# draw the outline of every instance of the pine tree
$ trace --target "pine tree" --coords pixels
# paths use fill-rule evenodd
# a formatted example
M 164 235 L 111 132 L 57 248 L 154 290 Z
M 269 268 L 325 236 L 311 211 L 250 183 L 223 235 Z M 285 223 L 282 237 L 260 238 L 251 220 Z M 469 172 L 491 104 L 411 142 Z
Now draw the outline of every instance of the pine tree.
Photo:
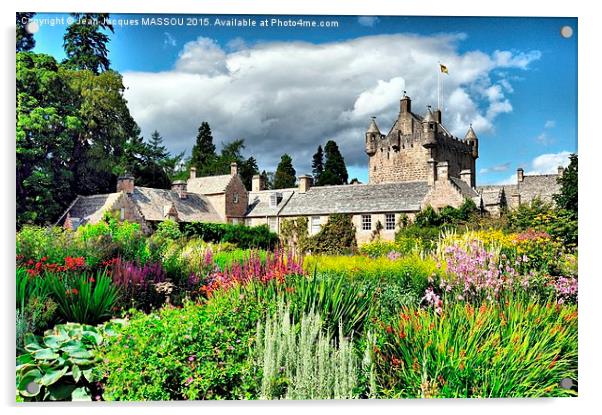
M 336 142 L 329 140 L 326 144 L 324 148 L 325 159 L 324 170 L 321 176 L 320 185 L 340 185 L 348 183 L 348 174 L 344 159 L 340 152 Z
M 290 188 L 295 186 L 296 178 L 296 172 L 292 164 L 292 158 L 287 154 L 283 154 L 276 170 L 274 177 L 273 188 L 276 189 Z
M 564 171 L 562 175 L 558 178 L 558 182 L 561 186 L 560 193 L 555 195 L 554 196 L 554 200 L 559 208 L 572 212 L 577 216 L 578 210 L 578 158 L 577 154 L 571 154 L 569 157 L 570 161 L 569 165 Z
M 108 22 L 109 14 L 103 13 L 98 14 L 92 13 L 73 13 L 72 15 L 75 20 L 68 28 L 64 38 L 64 42 L 63 46 L 67 57 L 63 63 L 70 69 L 89 70 L 96 74 L 109 70 L 110 64 L 107 45 L 109 42 L 109 37 L 101 30 L 108 30 L 114 33 L 113 26 Z
M 324 160 L 322 147 L 323 146 L 319 145 L 316 152 L 313 156 L 312 165 L 312 170 L 314 179 L 314 183 L 317 187 L 321 185 L 321 180 L 324 170 Z
M 274 172 L 266 172 L 266 170 L 262 170 L 261 174 L 264 184 L 265 189 L 268 190 L 273 189 L 273 184 Z
M 210 171 L 217 157 L 215 152 L 216 148 L 213 142 L 212 132 L 208 123 L 203 121 L 198 129 L 198 133 L 196 138 L 196 142 L 192 150 L 191 158 L 189 163 L 191 167 L 196 167 L 198 176 L 202 176 L 213 173 Z
M 27 31 L 26 27 L 27 23 L 31 20 L 36 13 L 16 13 L 16 52 L 27 51 L 32 50 L 35 46 L 35 40 L 33 34 Z

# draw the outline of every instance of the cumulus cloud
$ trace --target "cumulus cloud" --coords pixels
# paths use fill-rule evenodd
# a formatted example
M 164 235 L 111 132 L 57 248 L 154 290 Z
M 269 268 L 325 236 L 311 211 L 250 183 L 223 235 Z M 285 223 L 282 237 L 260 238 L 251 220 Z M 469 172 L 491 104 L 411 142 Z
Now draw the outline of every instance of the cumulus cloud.
M 379 18 L 375 16 L 362 16 L 358 17 L 358 23 L 363 26 L 372 27 L 379 21 Z
M 164 38 L 163 43 L 164 47 L 175 47 L 177 46 L 177 42 L 174 36 L 172 35 L 168 32 L 164 32 Z
M 172 70 L 157 73 L 147 72 L 125 72 L 124 80 L 130 110 L 146 137 L 155 129 L 160 131 L 171 151 L 191 150 L 198 125 L 203 121 L 209 121 L 217 143 L 244 137 L 249 154 L 256 156 L 262 169 L 273 169 L 284 152 L 291 153 L 298 172 L 309 171 L 311 157 L 317 146 L 329 139 L 336 139 L 348 165 L 365 166 L 368 161 L 363 149 L 363 135 L 372 115 L 376 116 L 381 130 L 387 133 L 399 112 L 399 100 L 404 89 L 412 98 L 413 111 L 423 114 L 427 104 L 436 105 L 438 60 L 445 63 L 450 73 L 443 77 L 443 122 L 452 133 L 463 137 L 469 124 L 480 134 L 491 131 L 499 114 L 513 111 L 508 96 L 509 76 L 500 84 L 491 73 L 501 68 L 508 73 L 527 69 L 530 63 L 540 57 L 539 52 L 520 52 L 498 51 L 490 55 L 479 51 L 458 52 L 458 44 L 466 38 L 464 34 L 442 34 L 430 36 L 396 34 L 370 36 L 336 42 L 317 44 L 305 42 L 266 42 L 248 45 L 240 39 L 222 48 L 214 39 L 201 37 L 184 45 Z
M 530 161 L 526 166 L 522 166 L 524 170 L 524 174 L 527 175 L 556 174 L 558 171 L 558 166 L 567 167 L 570 161 L 569 157 L 572 153 L 568 151 L 562 151 L 557 153 L 547 153 L 539 155 Z M 516 175 L 514 174 L 507 177 L 497 183 L 498 184 L 516 184 Z

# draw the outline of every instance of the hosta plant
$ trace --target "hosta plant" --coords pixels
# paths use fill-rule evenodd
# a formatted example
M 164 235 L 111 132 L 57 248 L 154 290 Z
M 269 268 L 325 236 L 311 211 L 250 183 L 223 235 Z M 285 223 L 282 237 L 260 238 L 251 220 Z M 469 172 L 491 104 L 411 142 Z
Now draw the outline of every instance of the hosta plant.
M 45 332 L 42 337 L 31 335 L 26 336 L 25 345 L 26 353 L 17 357 L 16 375 L 17 395 L 24 400 L 34 401 L 63 400 L 100 400 L 98 383 L 100 379 L 94 367 L 101 361 L 97 351 L 107 336 L 113 335 L 115 326 L 123 324 L 117 320 L 99 327 L 70 323 L 56 326 L 52 329 Z

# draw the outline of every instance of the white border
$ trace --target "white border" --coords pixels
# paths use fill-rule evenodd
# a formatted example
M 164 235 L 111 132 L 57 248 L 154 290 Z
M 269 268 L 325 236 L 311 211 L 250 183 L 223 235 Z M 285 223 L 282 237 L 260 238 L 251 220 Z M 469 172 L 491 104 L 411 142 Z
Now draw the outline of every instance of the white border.
M 2 3 L 2 49 L 3 63 L 0 67 L 2 86 L 2 138 L 3 174 L 5 190 L 2 206 L 2 255 L 4 292 L 2 330 L 4 334 L 0 391 L 5 406 L 11 411 L 58 414 L 75 413 L 104 414 L 109 410 L 118 414 L 141 411 L 159 413 L 175 411 L 190 413 L 208 412 L 231 413 L 282 413 L 293 414 L 319 411 L 364 413 L 372 410 L 384 413 L 421 411 L 427 412 L 501 414 L 530 412 L 551 414 L 585 413 L 598 412 L 602 387 L 600 329 L 601 288 L 602 274 L 598 271 L 602 265 L 597 263 L 599 232 L 599 180 L 601 171 L 598 160 L 602 153 L 600 125 L 600 80 L 602 71 L 600 43 L 602 22 L 593 2 L 560 1 L 530 2 L 515 0 L 495 2 L 460 0 L 399 1 L 375 0 L 289 0 L 285 1 L 241 0 L 197 0 L 141 1 L 105 0 L 101 2 L 64 0 L 22 0 L 13 4 Z M 579 399 L 509 400 L 365 401 L 355 402 L 257 402 L 135 403 L 116 405 L 55 405 L 15 407 L 13 403 L 14 377 L 12 334 L 15 328 L 9 306 L 14 302 L 12 276 L 14 260 L 14 122 L 15 95 L 14 84 L 14 15 L 15 11 L 60 12 L 87 11 L 91 12 L 283 14 L 382 15 L 531 16 L 561 16 L 578 17 L 579 55 L 579 155 L 581 167 L 580 180 L 580 280 Z M 562 91 L 558 91 L 558 105 L 562 105 Z

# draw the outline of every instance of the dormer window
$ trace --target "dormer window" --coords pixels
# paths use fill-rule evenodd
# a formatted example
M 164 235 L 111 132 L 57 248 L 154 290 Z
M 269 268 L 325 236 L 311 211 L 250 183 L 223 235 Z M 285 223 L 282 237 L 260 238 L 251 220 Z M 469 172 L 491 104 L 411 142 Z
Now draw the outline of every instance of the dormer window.
M 269 202 L 269 206 L 272 207 L 277 207 L 277 206 L 282 199 L 282 193 L 278 192 L 275 192 L 270 194 Z

